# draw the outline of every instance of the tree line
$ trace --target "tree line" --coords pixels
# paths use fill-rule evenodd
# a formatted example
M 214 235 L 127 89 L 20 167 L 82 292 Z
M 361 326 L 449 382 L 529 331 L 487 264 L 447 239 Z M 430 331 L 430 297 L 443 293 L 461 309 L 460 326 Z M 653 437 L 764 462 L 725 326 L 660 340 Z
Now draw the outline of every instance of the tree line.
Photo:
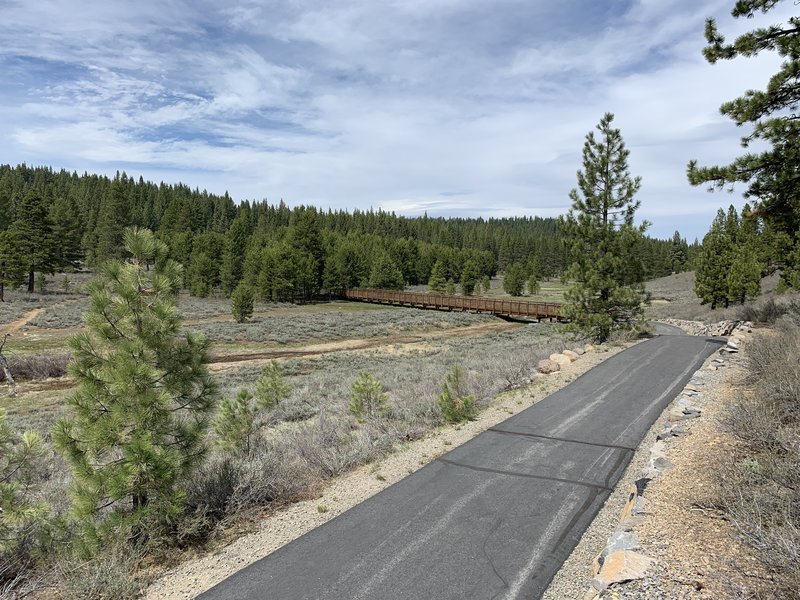
M 123 258 L 122 234 L 127 226 L 147 228 L 169 247 L 170 257 L 186 267 L 180 284 L 193 295 L 204 296 L 216 291 L 228 295 L 243 281 L 266 300 L 289 300 L 355 286 L 398 288 L 428 283 L 437 263 L 441 264 L 435 275 L 475 290 L 476 283 L 499 272 L 524 267 L 529 280 L 531 263 L 538 278 L 558 277 L 566 269 L 568 258 L 557 218 L 521 217 L 499 219 L 407 217 L 381 211 L 326 211 L 307 206 L 289 207 L 284 203 L 242 201 L 238 206 L 228 194 L 217 195 L 182 185 L 157 184 L 118 173 L 114 178 L 39 167 L 1 165 L 0 178 L 0 299 L 3 287 L 24 285 L 33 292 L 37 275 L 85 267 L 96 268 L 105 260 Z M 639 246 L 647 277 L 654 277 L 685 269 L 689 262 L 674 262 L 672 241 L 643 237 Z M 682 240 L 688 259 L 689 246 Z

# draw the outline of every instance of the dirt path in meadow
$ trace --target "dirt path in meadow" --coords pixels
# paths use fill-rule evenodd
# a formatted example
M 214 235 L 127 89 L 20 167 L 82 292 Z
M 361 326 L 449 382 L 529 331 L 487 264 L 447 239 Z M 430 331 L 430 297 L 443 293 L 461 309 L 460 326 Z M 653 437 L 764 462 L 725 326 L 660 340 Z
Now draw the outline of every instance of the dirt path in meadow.
M 520 327 L 522 323 L 504 322 L 461 327 L 444 331 L 439 330 L 414 333 L 404 335 L 373 338 L 361 338 L 311 344 L 287 349 L 274 348 L 266 350 L 256 350 L 249 352 L 216 354 L 210 361 L 214 370 L 220 370 L 237 363 L 252 361 L 260 361 L 287 358 L 311 357 L 333 352 L 360 350 L 397 345 L 406 345 L 420 343 L 435 338 L 453 338 L 475 336 L 511 330 Z
M 18 319 L 2 325 L 0 325 L 0 335 L 10 334 L 19 330 L 37 317 L 43 310 L 42 308 L 37 308 L 28 312 Z

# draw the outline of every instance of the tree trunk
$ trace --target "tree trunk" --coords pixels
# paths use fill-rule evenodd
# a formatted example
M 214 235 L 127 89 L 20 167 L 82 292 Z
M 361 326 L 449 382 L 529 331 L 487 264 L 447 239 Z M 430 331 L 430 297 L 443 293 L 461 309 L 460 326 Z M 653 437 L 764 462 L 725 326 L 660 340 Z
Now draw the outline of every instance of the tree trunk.
M 33 293 L 34 291 L 34 283 L 35 273 L 33 269 L 29 270 L 28 281 L 27 292 L 29 293 Z

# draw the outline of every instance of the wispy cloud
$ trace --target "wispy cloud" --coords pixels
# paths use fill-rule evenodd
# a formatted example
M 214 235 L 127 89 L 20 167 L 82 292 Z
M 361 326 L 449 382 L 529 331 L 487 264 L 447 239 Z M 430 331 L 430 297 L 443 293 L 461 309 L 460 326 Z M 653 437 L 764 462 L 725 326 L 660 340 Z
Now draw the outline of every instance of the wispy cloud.
M 607 110 L 613 111 L 631 150 L 632 171 L 643 177 L 641 216 L 654 222 L 653 232 L 666 237 L 677 227 L 690 236 L 701 235 L 719 205 L 737 198 L 711 196 L 687 185 L 684 172 L 688 159 L 723 163 L 736 155 L 739 131 L 718 114 L 718 105 L 748 88 L 762 86 L 777 64 L 769 58 L 709 66 L 701 58 L 703 18 L 717 15 L 727 31 L 750 29 L 755 22 L 736 23 L 726 16 L 732 0 L 662 2 L 637 0 L 603 3 L 575 0 L 547 3 L 512 0 L 488 3 L 471 0 L 351 0 L 217 3 L 182 0 L 145 0 L 135 3 L 53 0 L 35 2 L 5 1 L 0 29 L 0 127 L 3 132 L 0 160 L 110 173 L 120 169 L 157 180 L 179 181 L 239 198 L 268 198 L 342 208 L 377 207 L 412 214 L 555 215 L 567 209 L 584 136 Z M 785 19 L 794 7 L 787 2 L 768 22 Z

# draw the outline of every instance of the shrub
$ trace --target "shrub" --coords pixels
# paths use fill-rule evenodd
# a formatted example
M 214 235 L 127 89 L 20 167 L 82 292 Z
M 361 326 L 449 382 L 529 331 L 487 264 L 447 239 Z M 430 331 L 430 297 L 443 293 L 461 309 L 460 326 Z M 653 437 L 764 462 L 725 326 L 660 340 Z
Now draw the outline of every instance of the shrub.
M 104 600 L 132 600 L 139 597 L 144 588 L 144 582 L 137 580 L 136 569 L 142 555 L 142 551 L 125 548 L 120 544 L 118 547 L 112 548 L 88 561 L 68 561 L 60 565 L 60 576 L 64 600 L 84 600 L 90 598 Z
M 389 396 L 384 390 L 384 386 L 368 372 L 365 371 L 360 373 L 352 385 L 352 392 L 350 401 L 348 407 L 349 412 L 361 422 L 366 418 L 370 418 L 387 415 L 389 407 L 388 400 Z
M 477 413 L 474 396 L 464 393 L 463 388 L 464 371 L 460 366 L 455 365 L 448 374 L 443 385 L 438 398 L 438 404 L 442 417 L 447 421 L 455 423 L 461 422 L 473 419 Z
M 253 288 L 243 282 L 236 287 L 231 296 L 231 311 L 234 318 L 237 323 L 242 323 L 251 318 L 253 314 L 255 295 Z
M 68 364 L 71 358 L 69 354 L 36 354 L 34 355 L 12 355 L 7 358 L 9 368 L 14 379 L 37 380 L 45 379 L 51 377 L 60 377 L 66 375 Z M 5 380 L 5 374 L 0 369 L 0 382 Z

